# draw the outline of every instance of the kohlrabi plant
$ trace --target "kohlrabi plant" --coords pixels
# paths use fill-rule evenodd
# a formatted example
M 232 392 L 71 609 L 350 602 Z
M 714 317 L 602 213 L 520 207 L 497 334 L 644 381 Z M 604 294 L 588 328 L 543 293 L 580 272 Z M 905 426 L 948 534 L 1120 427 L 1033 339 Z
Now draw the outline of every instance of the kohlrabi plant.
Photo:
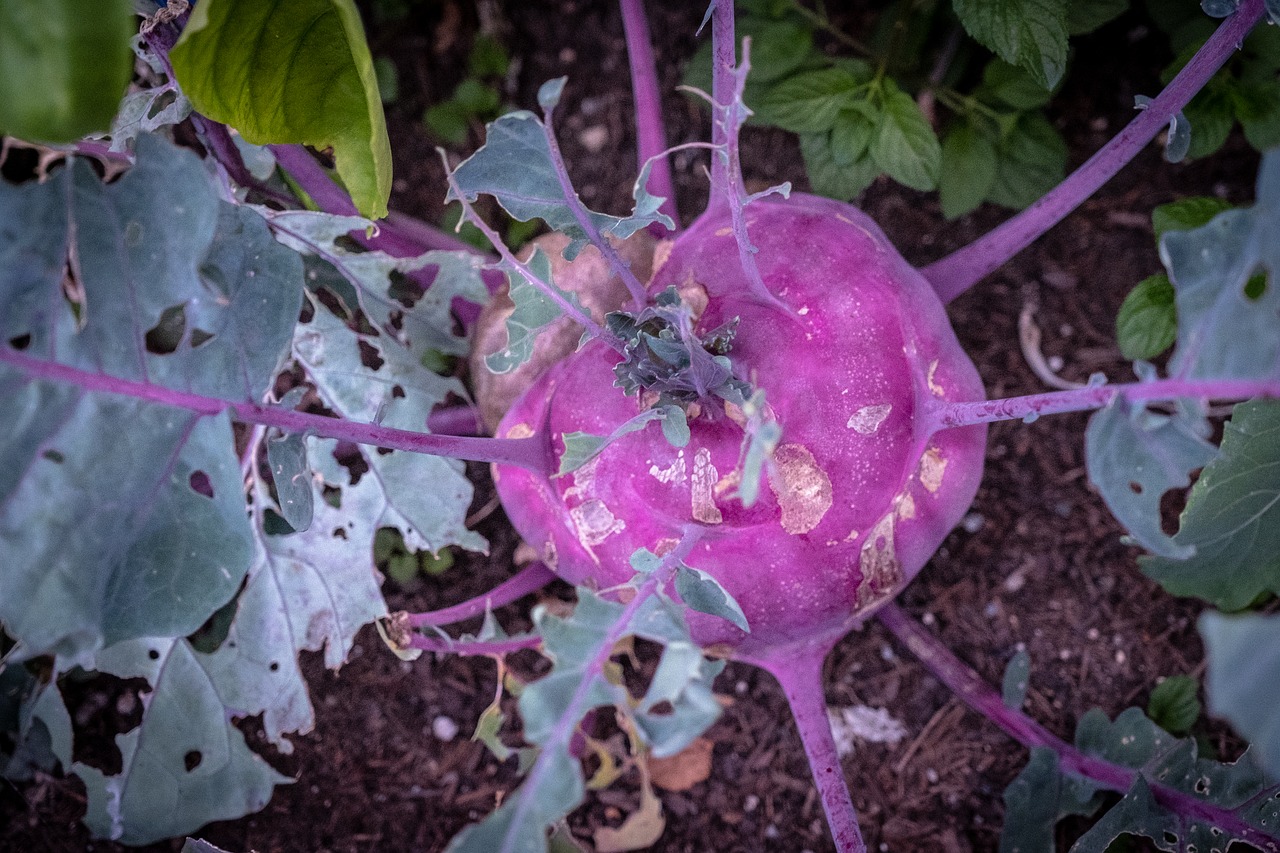
M 352 0 L 173 0 L 148 12 L 132 45 L 138 72 L 117 110 L 128 54 L 130 4 L 0 0 L 0 129 L 41 153 L 30 179 L 0 185 L 0 696 L 15 699 L 10 777 L 58 762 L 85 781 L 88 825 L 98 836 L 139 845 L 262 808 L 285 777 L 249 748 L 235 721 L 260 714 L 266 739 L 283 753 L 315 720 L 297 659 L 307 649 L 340 666 L 358 629 L 374 621 L 393 653 L 493 656 L 506 693 L 477 722 L 474 735 L 524 776 L 493 813 L 459 833 L 450 852 L 575 850 L 564 819 L 586 799 L 593 722 L 608 714 L 637 762 L 680 754 L 720 715 L 712 682 L 729 659 L 772 673 L 791 706 L 836 848 L 866 850 L 823 698 L 822 661 L 844 634 L 876 618 L 960 698 L 1032 752 L 1007 792 L 1002 850 L 1052 850 L 1056 822 L 1070 814 L 1096 818 L 1074 849 L 1103 851 L 1119 834 L 1145 835 L 1160 850 L 1280 849 L 1280 615 L 1236 614 L 1280 594 L 1280 152 L 1265 154 L 1250 208 L 1195 199 L 1156 211 L 1164 275 L 1141 283 L 1121 310 L 1121 347 L 1139 360 L 1136 379 L 990 401 L 944 307 L 1053 226 L 1165 129 L 1171 157 L 1197 137 L 1192 101 L 1242 42 L 1280 12 L 1265 0 L 1205 2 L 1222 21 L 1116 138 L 1023 212 L 958 252 L 915 270 L 859 208 L 781 187 L 747 192 L 738 136 L 748 118 L 751 40 L 737 38 L 731 0 L 708 7 L 710 140 L 667 148 L 643 3 L 620 0 L 635 92 L 638 157 L 633 209 L 616 216 L 587 209 L 572 187 L 554 130 L 565 78 L 542 84 L 537 107 L 491 121 L 482 147 L 458 164 L 445 157 L 446 196 L 491 243 L 492 257 L 389 210 L 390 152 L 372 63 Z M 1149 711 L 1088 712 L 1067 744 L 1022 711 L 1032 670 L 1016 655 L 998 692 L 893 602 L 967 512 L 982 479 L 987 423 L 1092 410 L 1084 443 L 1090 481 L 1145 555 L 1140 568 L 1175 594 L 1202 597 L 1209 706 L 1253 746 L 1230 765 L 1202 756 L 1185 720 L 1186 682 L 1171 679 Z M 460 460 L 489 463 L 499 499 L 535 559 L 486 594 L 431 613 L 388 612 L 373 557 L 488 547 L 466 522 L 473 491 Z M 999 4 L 954 0 L 955 18 L 1005 63 L 995 74 L 1046 90 L 1064 72 L 1069 24 L 1066 0 Z M 59 684 L 90 671 L 146 681 L 140 725 L 116 738 L 123 764 L 117 774 L 72 759 L 73 726 Z M 838 90 L 822 108 L 866 137 L 858 154 L 892 175 L 929 125 L 882 69 L 872 76 L 880 112 L 870 117 Z M 708 204 L 687 226 L 677 221 L 670 154 L 680 148 L 708 161 Z M 507 633 L 493 612 L 559 578 L 575 586 L 574 606 L 534 606 L 529 631 Z M 594 839 L 601 850 L 660 846 L 661 812 L 646 779 L 642 818 Z M 541 220 L 552 232 L 513 252 L 476 208 L 483 195 L 517 222 Z M 642 679 L 623 677 L 636 638 L 662 648 Z M 500 662 L 526 649 L 542 656 L 541 675 L 518 676 Z M 1191 487 L 1175 534 L 1162 521 L 1162 497 Z M 929 166 L 947 193 L 948 168 L 1002 168 L 966 150 L 966 164 Z M 1233 404 L 1217 446 L 1209 404 Z M 800 122 L 775 87 L 761 105 Z M 840 63 L 814 70 L 843 85 L 854 71 Z M 459 636 L 442 628 L 478 616 L 480 632 Z

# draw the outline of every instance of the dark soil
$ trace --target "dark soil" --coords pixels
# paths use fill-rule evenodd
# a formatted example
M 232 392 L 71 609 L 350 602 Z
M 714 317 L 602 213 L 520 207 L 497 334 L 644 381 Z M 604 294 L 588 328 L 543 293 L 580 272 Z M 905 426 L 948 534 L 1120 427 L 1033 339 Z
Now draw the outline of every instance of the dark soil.
M 991 431 L 986 478 L 970 516 L 902 597 L 903 605 L 994 684 L 1019 646 L 1028 648 L 1034 665 L 1027 709 L 1052 731 L 1070 739 L 1076 720 L 1093 706 L 1112 714 L 1145 700 L 1159 676 L 1203 672 L 1195 602 L 1172 599 L 1139 573 L 1130 547 L 1084 476 L 1084 415 L 996 425 Z M 466 736 L 495 693 L 494 663 L 427 656 L 411 664 L 394 658 L 369 628 L 338 674 L 308 658 L 318 724 L 289 757 L 263 752 L 297 783 L 280 789 L 263 813 L 205 828 L 199 835 L 231 851 L 439 851 L 461 827 L 491 811 L 515 782 L 514 773 Z M 1043 391 L 1017 344 L 1019 313 L 1034 304 L 1045 357 L 1061 359 L 1064 378 L 1081 381 L 1097 370 L 1120 382 L 1131 376 L 1114 343 L 1114 315 L 1129 287 L 1159 268 L 1148 217 L 1152 206 L 1189 194 L 1219 194 L 1235 202 L 1249 200 L 1257 157 L 1237 142 L 1211 160 L 1171 167 L 1153 147 L 1049 235 L 949 307 L 956 328 L 993 398 Z M 844 639 L 826 663 L 828 705 L 885 707 L 909 732 L 896 746 L 861 743 L 843 765 L 872 850 L 994 851 L 1004 810 L 1000 794 L 1026 761 L 1026 751 L 952 697 L 876 624 Z M 667 820 L 659 851 L 832 850 L 801 745 L 777 684 L 757 670 L 731 663 L 717 684 L 728 707 L 707 736 L 714 743 L 711 777 L 682 793 L 660 792 Z M 616 2 L 508 3 L 495 20 L 519 63 L 508 100 L 527 107 L 544 78 L 570 74 L 559 130 L 571 172 L 586 202 L 597 209 L 627 210 L 635 172 L 629 82 Z M 391 56 L 400 70 L 401 98 L 390 110 L 397 174 L 394 207 L 438 222 L 443 183 L 440 163 L 419 120 L 423 107 L 449 95 L 478 22 L 468 2 L 428 3 L 400 22 L 373 31 L 375 53 Z M 1168 52 L 1163 37 L 1130 15 L 1079 43 L 1073 74 L 1050 110 L 1078 165 L 1131 117 L 1134 93 L 1154 94 Z M 73 776 L 0 787 L 0 849 L 29 851 L 114 850 L 114 845 L 92 841 L 81 824 L 83 788 Z M 1008 215 L 989 207 L 953 224 L 943 221 L 935 197 L 881 181 L 860 200 L 912 263 L 925 264 L 971 241 Z M 498 510 L 480 525 L 494 545 L 490 558 L 470 557 L 411 596 L 388 588 L 391 608 L 430 609 L 472 597 L 510 575 L 515 539 Z M 677 85 L 705 3 L 649 2 L 665 92 Z M 743 159 L 750 184 L 789 180 L 806 187 L 797 146 L 787 133 L 754 130 L 744 136 Z M 570 822 L 583 842 L 603 823 L 616 825 L 637 802 L 632 783 L 593 796 Z M 72 710 L 85 732 L 102 739 L 110 724 L 134 714 L 131 703 L 90 689 Z M 685 96 L 670 94 L 665 102 L 671 143 L 707 137 L 707 115 Z M 698 213 L 707 186 L 698 157 L 677 160 L 681 209 L 686 220 Z M 1218 727 L 1199 728 L 1227 756 L 1236 746 Z M 518 627 L 529 601 L 502 611 L 508 625 Z M 441 719 L 457 724 L 457 737 L 440 738 Z M 247 722 L 252 742 L 264 747 L 255 721 Z M 482 471 L 477 506 L 489 500 Z

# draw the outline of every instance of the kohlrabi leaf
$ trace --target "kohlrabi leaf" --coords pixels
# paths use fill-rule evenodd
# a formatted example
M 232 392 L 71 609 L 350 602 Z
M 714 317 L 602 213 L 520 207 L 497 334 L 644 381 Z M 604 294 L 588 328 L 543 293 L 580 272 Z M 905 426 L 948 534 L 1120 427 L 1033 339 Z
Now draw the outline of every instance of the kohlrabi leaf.
M 997 156 L 994 144 L 970 123 L 962 121 L 956 124 L 947 134 L 942 143 L 938 185 L 942 210 L 947 219 L 954 219 L 975 209 L 986 197 L 994 183 L 996 175 Z
M 1239 835 L 1198 817 L 1188 808 L 1162 804 L 1152 791 L 1158 784 L 1163 794 L 1175 793 L 1192 803 L 1209 805 L 1231 812 L 1238 822 L 1262 834 L 1272 833 L 1270 827 L 1280 815 L 1280 804 L 1274 798 L 1277 789 L 1269 784 L 1249 751 L 1236 763 L 1226 764 L 1199 757 L 1196 740 L 1176 738 L 1153 723 L 1136 708 L 1129 708 L 1111 722 L 1099 708 L 1087 712 L 1077 724 L 1075 747 L 1083 753 L 1138 772 L 1130 790 L 1071 848 L 1074 853 L 1102 853 L 1117 836 L 1128 833 L 1146 836 L 1162 851 L 1225 850 Z M 1026 769 L 1006 791 L 1006 823 L 1000 846 L 1002 853 L 1053 851 L 1053 826 L 1064 816 L 1093 814 L 1103 802 L 1096 786 L 1062 771 L 1052 750 L 1036 748 Z
M 319 149 L 333 148 L 338 173 L 359 212 L 374 219 L 386 216 L 392 176 L 391 152 L 372 60 L 354 0 L 213 0 L 196 4 L 170 59 L 183 90 L 200 113 L 236 128 L 250 143 L 303 143 Z
M 1255 614 L 1229 616 L 1210 611 L 1201 615 L 1198 626 L 1205 645 L 1208 664 L 1206 691 L 1210 711 L 1214 716 L 1226 719 L 1252 746 L 1252 753 L 1273 779 L 1280 779 L 1280 708 L 1276 704 L 1274 687 L 1280 678 L 1280 616 Z
M 1192 378 L 1269 378 L 1280 374 L 1280 325 L 1275 321 L 1280 311 L 1280 181 L 1280 150 L 1264 156 L 1257 183 L 1256 203 L 1252 208 L 1226 210 L 1198 229 L 1166 232 L 1160 242 L 1161 256 L 1176 291 L 1179 342 L 1169 366 L 1170 374 Z M 1270 279 L 1259 292 L 1253 276 L 1263 270 Z
M 85 392 L 70 387 L 31 382 L 0 369 L 0 420 L 7 425 L 0 439 L 0 599 L 0 622 L 33 653 L 53 652 L 75 661 L 112 642 L 138 636 L 190 634 L 234 594 L 248 568 L 252 538 L 245 514 L 243 490 L 229 422 L 225 416 L 209 418 L 135 400 Z
M 845 68 L 831 68 L 802 72 L 788 77 L 772 86 L 754 108 L 758 120 L 797 133 L 816 133 L 830 130 L 835 126 L 838 114 L 853 104 L 859 88 L 866 80 L 857 78 Z
M 1111 722 L 1099 708 L 1086 713 L 1077 726 L 1075 741 L 1080 751 L 1140 771 L 1129 791 L 1071 850 L 1103 852 L 1119 834 L 1136 834 L 1150 838 L 1158 850 L 1171 851 L 1226 849 L 1237 836 L 1229 829 L 1217 826 L 1183 810 L 1160 804 L 1151 791 L 1156 784 L 1232 812 L 1240 822 L 1266 834 L 1280 813 L 1280 802 L 1274 801 L 1275 788 L 1269 785 L 1250 751 L 1230 765 L 1199 757 L 1197 743 L 1193 738 L 1178 739 L 1154 724 L 1138 708 L 1129 708 Z
M 486 357 L 485 363 L 489 370 L 497 374 L 509 373 L 532 358 L 534 344 L 539 331 L 563 315 L 559 306 L 515 270 L 508 270 L 509 294 L 515 308 L 506 321 L 507 343 L 504 348 Z M 558 289 L 553 281 L 550 260 L 539 248 L 526 263 L 532 273 L 570 302 L 587 313 L 576 294 Z
M 1177 317 L 1174 289 L 1166 274 L 1160 273 L 1142 280 L 1127 295 L 1118 312 L 1116 321 L 1118 345 L 1122 355 L 1129 360 L 1152 359 L 1167 350 L 1175 341 L 1177 332 Z
M 188 117 L 192 109 L 190 102 L 175 85 L 169 84 L 146 89 L 127 95 L 122 102 L 110 128 L 110 151 L 123 152 L 129 149 L 139 135 L 156 131 L 160 128 L 178 124 Z
M 1005 814 L 999 847 L 1000 853 L 1051 853 L 1055 850 L 1054 829 L 1058 822 L 1069 815 L 1093 815 L 1102 800 L 1090 783 L 1064 775 L 1060 770 L 1057 755 L 1046 747 L 1033 747 L 1027 765 L 1004 791 Z
M 923 191 L 931 190 L 937 185 L 941 161 L 941 147 L 931 126 L 912 97 L 900 89 L 886 77 L 882 82 L 882 110 L 869 149 L 872 158 L 881 170 L 900 183 L 911 188 Z
M 107 131 L 131 77 L 133 56 L 129 43 L 137 28 L 131 0 L 62 0 L 51 4 L 41 0 L 7 0 L 0 4 L 0 133 L 45 143 L 71 142 L 94 132 Z
M 1020 710 L 1025 702 L 1029 683 L 1031 657 L 1025 648 L 1020 648 L 1010 660 L 1005 669 L 1002 681 L 1002 700 L 1005 706 L 1013 710 Z
M 283 518 L 298 533 L 306 532 L 312 524 L 314 503 L 311 474 L 307 459 L 305 436 L 291 433 L 269 437 L 266 441 L 267 460 L 277 497 L 277 505 Z
M 29 781 L 36 770 L 51 774 L 60 762 L 63 772 L 69 771 L 72 765 L 72 720 L 55 680 L 41 685 L 31 678 L 26 685 L 28 692 L 20 702 L 18 726 L 12 735 L 16 748 L 6 765 L 0 765 L 0 777 L 14 781 Z M 8 671 L 25 675 L 25 669 L 19 666 L 11 666 Z
M 1069 4 L 1064 0 L 956 0 L 954 7 L 957 16 L 970 36 L 993 51 L 1005 61 L 1025 68 L 1046 90 L 1055 87 L 1065 71 L 1067 56 L 1067 9 Z
M 1178 549 L 1193 555 L 1185 559 L 1151 556 L 1138 558 L 1143 571 L 1175 595 L 1195 595 L 1229 611 L 1241 609 L 1265 592 L 1280 593 L 1280 402 L 1256 401 L 1238 405 L 1230 422 L 1225 427 L 1220 456 L 1206 467 L 1190 493 L 1173 542 Z
M 140 726 L 115 738 L 122 758 L 122 771 L 112 776 L 80 762 L 72 768 L 84 781 L 88 799 L 85 821 L 96 836 L 135 846 L 189 833 L 212 821 L 236 818 L 264 807 L 276 786 L 293 780 L 278 773 L 247 747 L 243 735 L 231 722 L 232 712 L 219 694 L 220 686 L 205 667 L 206 661 L 183 639 L 153 637 L 127 640 L 98 653 L 95 668 L 122 678 L 146 677 L 152 689 L 143 697 L 144 711 Z
M 676 591 L 687 606 L 694 610 L 723 618 L 743 631 L 751 631 L 746 618 L 741 608 L 731 595 L 710 575 L 698 569 L 682 565 L 677 570 L 675 578 Z
M 469 826 L 453 839 L 446 849 L 446 853 L 548 853 L 548 830 L 577 806 L 586 793 L 578 760 L 570 755 L 567 748 L 547 750 L 540 753 L 525 783 L 507 798 L 501 807 L 479 823 Z M 535 772 L 537 776 L 537 785 L 532 784 Z
M 724 668 L 726 662 L 708 660 L 700 647 L 690 642 L 676 640 L 667 642 L 649 687 L 634 713 L 636 724 L 649 746 L 652 756 L 659 758 L 670 757 L 682 751 L 718 719 L 723 710 L 712 689 L 713 680 Z
M 1196 678 L 1186 675 L 1176 675 L 1164 679 L 1155 686 L 1149 698 L 1146 712 L 1149 718 L 1166 731 L 1177 736 L 1186 736 L 1201 714 L 1201 705 L 1197 697 L 1198 685 Z
M 293 752 L 286 734 L 310 732 L 315 723 L 298 657 L 301 651 L 324 651 L 325 666 L 335 669 L 343 663 L 360 628 L 387 613 L 372 560 L 374 535 L 387 511 L 386 498 L 376 476 L 366 475 L 353 485 L 348 472 L 334 459 L 335 441 L 307 439 L 317 478 L 304 483 L 313 492 L 314 520 L 305 532 L 270 536 L 259 527 L 255 534 L 254 556 L 247 583 L 237 601 L 235 617 L 225 640 L 212 654 L 197 656 L 230 713 L 240 717 L 260 715 L 266 736 L 283 754 Z M 266 500 L 266 483 L 255 479 L 255 498 Z
M 1191 472 L 1208 464 L 1216 454 L 1216 449 L 1202 437 L 1204 418 L 1181 409 L 1174 415 L 1160 414 L 1117 398 L 1112 404 L 1093 415 L 1086 431 L 1086 465 L 1090 480 L 1099 491 L 1111 511 L 1138 543 L 1159 555 L 1183 560 L 1196 553 L 1196 548 L 1184 540 L 1176 541 L 1165 534 L 1161 527 L 1160 501 L 1165 492 L 1189 485 Z
M 453 174 L 454 185 L 467 201 L 473 201 L 482 193 L 492 195 L 506 211 L 517 220 L 543 219 L 551 229 L 565 234 L 572 239 L 564 251 L 564 257 L 571 261 L 588 241 L 587 232 L 579 222 L 568 202 L 567 176 L 561 174 L 552 158 L 547 136 L 550 131 L 538 117 L 526 110 L 506 114 L 488 125 L 485 145 L 457 167 Z M 644 185 L 643 173 L 634 188 L 635 206 L 630 216 L 617 217 L 587 210 L 587 216 L 601 234 L 624 238 L 655 222 L 674 229 L 673 221 L 658 210 L 664 199 L 650 195 Z M 457 198 L 452 186 L 446 201 Z
M 201 839 L 187 838 L 184 843 L 179 853 L 231 853 L 208 842 Z
M 429 412 L 450 393 L 466 394 L 457 378 L 440 376 L 423 367 L 420 354 L 386 334 L 371 336 L 356 334 L 319 303 L 315 303 L 312 321 L 298 326 L 294 346 L 295 355 L 327 405 L 345 418 L 423 432 Z M 454 544 L 476 551 L 488 550 L 484 538 L 466 529 L 465 521 L 473 490 L 460 461 L 404 451 L 383 452 L 363 446 L 360 450 L 370 468 L 370 474 L 384 494 L 385 510 L 381 525 L 399 527 L 410 549 L 436 551 Z
M 668 409 L 674 409 L 683 413 L 677 406 L 648 409 L 623 423 L 607 436 L 603 436 L 580 432 L 566 433 L 561 436 L 565 448 L 560 459 L 560 464 L 555 476 L 562 476 L 580 468 L 614 442 L 626 435 L 643 429 L 653 420 L 665 420 L 668 416 Z
M 432 350 L 451 355 L 466 355 L 469 346 L 465 336 L 454 334 L 452 308 L 454 298 L 482 305 L 490 297 L 481 276 L 484 258 L 469 252 L 431 251 L 419 256 L 395 257 L 380 251 L 351 251 L 342 244 L 349 233 L 376 227 L 369 219 L 306 211 L 274 211 L 259 207 L 258 212 L 268 219 L 278 240 L 296 251 L 319 259 L 332 267 L 350 289 L 337 292 L 351 310 L 358 306 L 378 330 L 392 336 L 418 354 Z M 437 274 L 424 293 L 398 285 L 396 278 L 428 268 L 434 268 Z

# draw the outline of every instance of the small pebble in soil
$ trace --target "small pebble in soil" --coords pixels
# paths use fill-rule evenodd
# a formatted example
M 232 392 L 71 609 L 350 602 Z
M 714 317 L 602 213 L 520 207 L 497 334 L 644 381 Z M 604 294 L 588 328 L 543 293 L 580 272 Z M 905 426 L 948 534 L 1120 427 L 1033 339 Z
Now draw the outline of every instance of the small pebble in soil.
M 1115 654 L 1115 659 L 1117 664 L 1123 665 L 1126 661 L 1127 657 L 1126 653 L 1122 650 L 1118 650 Z
M 970 512 L 964 516 L 961 525 L 967 533 L 974 534 L 981 530 L 985 522 L 983 515 L 976 512 Z
M 882 645 L 880 652 L 881 659 L 887 662 L 894 660 L 896 656 L 892 648 L 887 645 Z
M 609 141 L 608 130 L 604 126 L 598 125 L 594 125 L 584 129 L 578 136 L 579 141 L 588 152 L 593 153 L 598 153 L 605 148 Z
M 922 617 L 921 621 L 928 626 L 933 626 L 936 622 L 936 618 L 932 612 L 926 612 Z
M 743 806 L 744 812 L 749 813 L 754 812 L 761 802 L 757 795 L 751 794 L 744 799 Z
M 735 683 L 735 691 L 738 696 L 746 695 L 749 688 L 747 683 L 741 680 Z
M 448 717 L 442 715 L 436 717 L 433 721 L 432 726 L 432 730 L 435 737 L 442 741 L 449 742 L 456 738 L 460 730 L 458 723 Z
M 1071 658 L 1071 654 L 1070 650 L 1066 649 L 1060 649 L 1058 656 L 1061 661 L 1067 661 Z
M 932 768 L 927 768 L 925 772 L 926 779 L 931 784 L 935 784 L 939 782 L 940 777 L 937 771 Z
M 1098 640 L 1100 637 L 1100 633 L 1097 628 L 1090 628 L 1087 632 L 1086 636 L 1089 640 L 1094 641 Z
M 765 828 L 764 834 L 767 839 L 774 839 L 778 838 L 780 833 L 776 825 L 771 823 Z

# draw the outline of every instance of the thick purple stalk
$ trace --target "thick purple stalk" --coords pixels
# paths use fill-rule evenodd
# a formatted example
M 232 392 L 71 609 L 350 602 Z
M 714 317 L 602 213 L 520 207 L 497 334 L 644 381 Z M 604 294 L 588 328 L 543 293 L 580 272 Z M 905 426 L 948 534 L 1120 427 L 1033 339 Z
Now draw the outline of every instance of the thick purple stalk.
M 1169 378 L 1144 382 L 1088 387 L 979 402 L 935 402 L 925 413 L 930 431 L 1007 420 L 1019 420 L 1042 415 L 1091 410 L 1107 406 L 1119 396 L 1131 401 L 1172 401 L 1182 398 L 1228 400 L 1241 400 L 1257 397 L 1280 397 L 1280 380 L 1190 380 Z
M 450 624 L 480 615 L 493 608 L 501 607 L 540 589 L 556 578 L 555 574 L 540 561 L 527 566 L 512 577 L 482 595 L 453 606 L 429 612 L 408 614 L 406 624 L 410 627 L 437 626 Z
M 210 416 L 226 412 L 241 422 L 280 428 L 285 431 L 341 440 L 355 443 L 481 462 L 508 464 L 548 475 L 555 469 L 552 449 L 545 436 L 516 439 L 483 438 L 435 435 L 305 413 L 263 404 L 225 400 L 88 371 L 28 356 L 0 345 L 0 363 L 8 364 L 30 378 L 74 385 L 89 391 L 121 395 Z
M 464 656 L 477 656 L 481 655 L 500 656 L 525 649 L 536 648 L 541 645 L 541 637 L 529 636 L 487 641 L 471 640 L 456 640 L 440 637 L 434 637 L 413 633 L 405 641 L 406 647 L 442 654 L 454 654 Z
M 936 638 L 891 601 L 876 613 L 878 620 L 912 652 L 931 673 L 974 710 L 990 720 L 1025 747 L 1046 747 L 1054 752 L 1064 772 L 1088 779 L 1103 788 L 1122 793 L 1130 789 L 1139 772 L 1084 753 L 1046 730 L 1037 722 L 1019 710 L 1009 708 L 998 693 Z M 1156 802 L 1177 814 L 1214 825 L 1234 837 L 1267 851 L 1280 851 L 1280 835 L 1261 832 L 1240 818 L 1234 811 L 1202 800 L 1148 778 L 1147 783 Z
M 1238 11 L 1225 21 L 1164 90 L 1119 133 L 1063 182 L 1028 208 L 969 245 L 921 269 L 944 302 L 954 299 L 987 275 L 1001 266 L 1054 225 L 1095 192 L 1145 147 L 1198 92 L 1227 60 L 1264 13 L 1263 0 L 1243 0 Z
M 824 810 L 836 849 L 842 853 L 865 853 L 866 847 L 859 828 L 856 812 L 842 770 L 831 727 L 824 695 L 822 667 L 827 647 L 803 649 L 791 656 L 772 661 L 766 667 L 780 683 L 795 720 Z
M 678 204 L 669 160 L 664 154 L 666 142 L 655 56 L 652 47 L 649 28 L 642 0 L 620 0 L 634 100 L 638 167 L 641 171 L 652 160 L 649 182 L 650 193 L 665 198 L 659 210 L 678 223 Z M 649 227 L 655 237 L 661 237 L 665 229 L 656 224 Z
M 605 259 L 613 273 L 621 279 L 631 296 L 637 310 L 641 309 L 647 301 L 645 286 L 640 282 L 627 264 L 622 259 L 612 245 L 601 233 L 573 187 L 554 132 L 554 106 L 546 106 L 544 110 L 543 128 L 553 168 L 567 205 L 578 223 L 592 243 Z
M 631 629 L 631 622 L 642 604 L 672 580 L 679 565 L 704 535 L 702 527 L 691 525 L 686 528 L 679 544 L 663 557 L 659 565 L 641 584 L 600 642 L 595 653 L 583 668 L 581 677 L 563 711 L 548 736 L 524 783 L 528 787 L 537 788 L 553 770 L 554 756 L 558 751 L 567 752 L 580 721 L 590 707 L 589 699 L 596 690 L 596 682 L 615 651 L 615 646 Z M 533 807 L 531 798 L 521 796 L 517 791 L 514 812 L 508 823 L 508 832 L 504 839 L 499 853 L 525 849 L 524 840 L 511 835 L 524 827 L 528 810 Z

